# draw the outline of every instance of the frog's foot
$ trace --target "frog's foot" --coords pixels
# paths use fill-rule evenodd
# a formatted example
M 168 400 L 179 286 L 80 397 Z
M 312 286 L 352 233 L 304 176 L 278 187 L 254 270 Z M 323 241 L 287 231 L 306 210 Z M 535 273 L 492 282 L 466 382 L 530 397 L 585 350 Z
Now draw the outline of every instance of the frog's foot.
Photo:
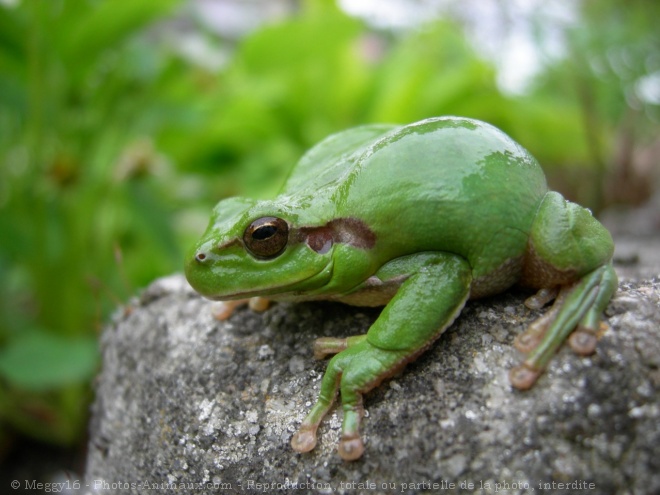
M 366 341 L 366 336 L 359 336 L 359 341 L 349 346 L 330 361 L 322 381 L 319 398 L 291 441 L 292 448 L 298 452 L 307 452 L 313 449 L 317 442 L 317 430 L 320 423 L 333 405 L 339 392 L 341 392 L 343 412 L 342 433 L 338 448 L 339 455 L 345 460 L 356 460 L 363 455 L 364 445 L 360 435 L 360 425 L 364 412 L 362 402 L 362 395 L 399 370 L 406 362 L 406 352 L 384 350 L 377 348 Z
M 606 265 L 595 270 L 576 283 L 562 288 L 553 306 L 548 313 L 537 320 L 517 339 L 516 347 L 528 354 L 524 362 L 519 366 L 511 370 L 509 377 L 513 387 L 523 390 L 531 388 L 558 349 L 570 335 L 569 343 L 575 352 L 582 355 L 588 355 L 594 352 L 597 340 L 597 331 L 600 325 L 600 316 L 616 288 L 617 278 L 611 265 Z
M 251 310 L 262 312 L 266 310 L 271 302 L 268 299 L 260 297 L 254 297 L 252 298 L 235 300 L 231 301 L 216 301 L 212 304 L 211 309 L 212 315 L 219 320 L 226 320 L 232 315 L 236 308 L 247 304 Z
M 338 338 L 324 337 L 316 339 L 313 344 L 313 353 L 315 359 L 322 359 L 329 355 L 334 355 L 366 339 L 366 334 L 362 335 L 345 338 Z

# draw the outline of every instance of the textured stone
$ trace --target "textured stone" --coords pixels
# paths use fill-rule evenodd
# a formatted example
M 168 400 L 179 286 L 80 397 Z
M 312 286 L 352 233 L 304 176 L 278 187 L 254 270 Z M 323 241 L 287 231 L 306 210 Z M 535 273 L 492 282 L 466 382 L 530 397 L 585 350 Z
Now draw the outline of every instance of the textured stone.
M 515 290 L 493 298 L 470 302 L 450 329 L 424 354 L 401 373 L 367 395 L 362 433 L 367 446 L 363 458 L 355 462 L 341 461 L 336 452 L 341 420 L 340 408 L 330 413 L 319 430 L 319 443 L 313 452 L 301 455 L 291 451 L 289 440 L 315 399 L 326 362 L 312 359 L 312 341 L 319 336 L 343 336 L 365 333 L 380 311 L 328 303 L 276 304 L 260 315 L 243 307 L 224 323 L 212 318 L 208 302 L 196 295 L 179 274 L 156 281 L 106 328 L 102 337 L 103 367 L 97 382 L 86 477 L 90 492 L 99 487 L 103 493 L 144 493 L 144 482 L 167 486 L 160 493 L 182 493 L 219 491 L 241 493 L 419 493 L 437 484 L 435 493 L 509 493 L 601 493 L 660 493 L 660 399 L 660 280 L 624 280 L 607 311 L 610 329 L 604 332 L 593 357 L 580 358 L 564 347 L 533 389 L 522 393 L 510 388 L 507 373 L 522 357 L 512 346 L 513 338 L 539 314 L 522 306 L 527 293 Z M 193 488 L 188 483 L 210 484 L 208 488 Z

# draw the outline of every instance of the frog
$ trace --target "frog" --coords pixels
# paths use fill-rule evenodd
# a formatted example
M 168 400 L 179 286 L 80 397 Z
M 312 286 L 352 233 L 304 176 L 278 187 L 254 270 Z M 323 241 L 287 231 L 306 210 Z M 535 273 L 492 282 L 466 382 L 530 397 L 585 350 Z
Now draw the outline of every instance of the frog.
M 226 305 L 218 314 L 227 319 L 238 305 L 248 302 L 261 310 L 271 301 L 333 301 L 358 306 L 383 308 L 366 333 L 342 338 L 320 337 L 312 344 L 315 358 L 331 356 L 321 382 L 318 398 L 290 441 L 294 452 L 309 452 L 316 446 L 318 426 L 340 397 L 343 414 L 337 454 L 346 461 L 359 460 L 365 449 L 361 431 L 364 395 L 421 355 L 452 325 L 468 301 L 496 295 L 518 285 L 533 292 L 524 305 L 537 311 L 552 302 L 551 308 L 514 339 L 516 347 L 526 355 L 508 374 L 512 389 L 531 389 L 565 341 L 577 354 L 592 355 L 605 326 L 602 315 L 618 284 L 612 261 L 614 245 L 611 235 L 587 209 L 550 190 L 539 162 L 522 146 L 492 124 L 465 117 L 433 117 L 409 124 L 366 124 L 333 134 L 308 150 L 290 172 L 278 194 L 272 200 L 236 197 L 221 200 L 214 208 L 206 231 L 187 255 L 184 271 L 191 286 L 202 295 Z

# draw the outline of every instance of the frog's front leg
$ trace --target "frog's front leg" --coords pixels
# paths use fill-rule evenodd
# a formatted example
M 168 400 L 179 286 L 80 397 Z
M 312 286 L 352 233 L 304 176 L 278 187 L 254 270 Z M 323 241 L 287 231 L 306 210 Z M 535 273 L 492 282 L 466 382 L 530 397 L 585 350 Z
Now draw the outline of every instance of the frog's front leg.
M 322 381 L 318 400 L 293 437 L 291 443 L 294 450 L 304 452 L 312 450 L 316 444 L 316 431 L 322 419 L 330 409 L 340 391 L 344 415 L 342 426 L 342 435 L 339 445 L 339 455 L 346 460 L 355 460 L 361 456 L 364 449 L 359 430 L 361 418 L 363 414 L 362 395 L 396 372 L 419 355 L 449 326 L 458 315 L 469 296 L 471 280 L 471 269 L 466 260 L 455 255 L 443 253 L 424 253 L 397 259 L 385 265 L 377 275 L 382 279 L 404 275 L 408 276 L 366 335 L 347 339 L 345 348 L 332 358 Z

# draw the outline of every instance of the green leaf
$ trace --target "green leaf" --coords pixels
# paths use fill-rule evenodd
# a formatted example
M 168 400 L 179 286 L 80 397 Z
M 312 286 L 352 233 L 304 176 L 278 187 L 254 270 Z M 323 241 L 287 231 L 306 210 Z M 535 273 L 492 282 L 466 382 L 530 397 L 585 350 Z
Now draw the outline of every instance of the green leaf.
M 65 338 L 43 331 L 32 331 L 12 340 L 5 348 L 0 351 L 0 375 L 13 385 L 28 390 L 38 391 L 57 388 L 89 379 L 96 368 L 98 357 L 97 343 L 94 338 L 89 337 L 71 338 Z

